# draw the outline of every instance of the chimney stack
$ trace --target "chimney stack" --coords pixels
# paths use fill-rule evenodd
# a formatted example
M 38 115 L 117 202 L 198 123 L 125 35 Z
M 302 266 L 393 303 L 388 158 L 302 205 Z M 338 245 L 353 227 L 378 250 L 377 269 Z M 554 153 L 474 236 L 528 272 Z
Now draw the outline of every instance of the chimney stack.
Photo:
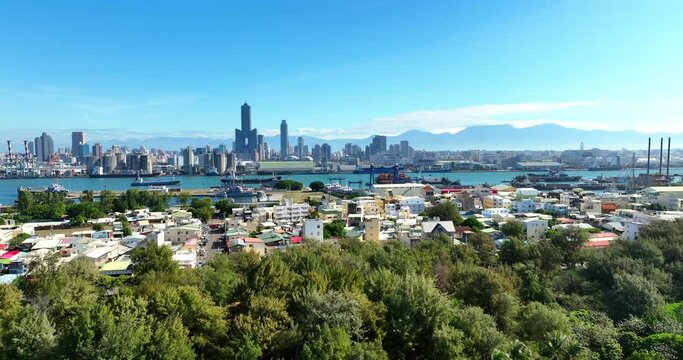
M 662 170 L 663 156 L 663 136 L 660 140 L 660 149 L 659 166 L 659 175 L 661 175 L 663 174 Z
M 666 170 L 666 174 L 667 178 L 669 177 L 670 165 L 670 153 L 671 143 L 671 139 L 672 138 L 668 137 L 668 142 L 667 155 Z
M 651 146 L 651 139 L 649 136 L 648 140 L 648 144 L 647 159 L 647 167 L 646 174 L 649 178 L 650 170 L 650 164 Z

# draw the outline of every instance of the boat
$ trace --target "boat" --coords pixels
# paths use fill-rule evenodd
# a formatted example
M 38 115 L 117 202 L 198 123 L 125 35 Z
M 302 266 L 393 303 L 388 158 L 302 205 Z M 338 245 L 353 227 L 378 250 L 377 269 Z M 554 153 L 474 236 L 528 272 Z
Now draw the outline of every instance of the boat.
M 400 173 L 399 174 L 397 179 L 393 179 L 395 177 L 393 173 L 380 173 L 374 180 L 376 184 L 386 184 L 401 183 L 405 183 L 409 181 L 410 180 L 406 174 L 402 172 Z
M 56 194 L 68 194 L 69 192 L 70 191 L 63 186 L 57 183 L 53 183 L 53 184 L 48 185 L 45 189 L 46 192 Z
M 538 174 L 530 173 L 523 175 L 516 176 L 513 180 L 513 182 L 522 182 L 526 181 L 534 183 L 539 182 L 572 182 L 581 181 L 582 177 L 580 176 L 571 176 L 565 173 L 551 172 L 547 174 Z
M 137 177 L 135 181 L 131 184 L 131 186 L 136 187 L 143 187 L 166 186 L 175 186 L 180 184 L 180 180 L 177 180 L 174 178 L 170 180 L 162 180 L 146 181 L 141 177 Z
M 162 173 L 120 173 L 104 174 L 90 173 L 87 177 L 94 178 L 130 178 L 134 177 L 136 178 L 140 177 L 144 178 L 153 177 L 158 177 L 162 175 Z
M 279 176 L 275 176 L 271 178 L 239 178 L 228 175 L 228 176 L 221 178 L 221 182 L 226 183 L 258 184 L 267 185 L 273 185 L 282 178 Z

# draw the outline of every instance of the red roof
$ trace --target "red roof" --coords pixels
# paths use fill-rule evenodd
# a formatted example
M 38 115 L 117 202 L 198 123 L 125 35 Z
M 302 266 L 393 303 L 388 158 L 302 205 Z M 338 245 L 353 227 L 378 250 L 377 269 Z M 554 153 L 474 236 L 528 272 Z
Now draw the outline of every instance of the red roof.
M 590 239 L 607 239 L 618 238 L 618 235 L 614 233 L 610 232 L 601 232 L 599 233 L 595 233 L 590 235 Z
M 0 254 L 0 259 L 9 259 L 15 256 L 21 252 L 21 250 L 13 250 L 1 255 Z
M 291 237 L 290 239 L 291 243 L 296 244 L 300 244 L 302 241 L 302 237 L 300 236 L 296 237 Z
M 584 246 L 590 248 L 602 248 L 609 247 L 611 242 L 610 240 L 594 240 L 596 241 L 591 241 L 587 242 Z
M 442 194 L 455 193 L 459 193 L 463 191 L 463 189 L 461 188 L 445 188 L 441 189 L 441 191 Z
M 7 244 L 0 244 L 0 250 L 5 250 L 7 248 Z

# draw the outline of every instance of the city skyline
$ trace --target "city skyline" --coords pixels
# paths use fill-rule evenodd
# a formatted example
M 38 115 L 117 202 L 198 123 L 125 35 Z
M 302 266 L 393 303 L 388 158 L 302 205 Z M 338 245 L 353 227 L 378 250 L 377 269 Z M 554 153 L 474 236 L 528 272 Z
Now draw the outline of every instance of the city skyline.
M 239 126 L 232 108 L 244 97 L 259 109 L 252 126 L 267 136 L 277 134 L 277 122 L 287 118 L 290 134 L 328 138 L 363 138 L 376 133 L 395 135 L 420 125 L 432 133 L 454 133 L 472 125 L 511 124 L 518 127 L 549 123 L 584 129 L 667 131 L 677 133 L 683 132 L 683 70 L 678 65 L 683 59 L 683 50 L 676 46 L 683 38 L 678 21 L 683 5 L 677 1 L 612 3 L 594 2 L 486 2 L 472 3 L 443 1 L 427 4 L 408 2 L 347 2 L 333 6 L 308 3 L 277 5 L 267 11 L 249 3 L 191 5 L 184 2 L 162 6 L 139 4 L 118 7 L 85 3 L 59 12 L 51 5 L 27 1 L 0 5 L 0 44 L 0 119 L 0 130 L 85 129 L 89 132 L 116 128 L 119 136 L 158 132 L 168 133 L 193 132 L 207 137 Z M 158 26 L 150 30 L 147 16 L 153 13 Z M 168 25 L 185 21 L 194 23 L 192 28 Z

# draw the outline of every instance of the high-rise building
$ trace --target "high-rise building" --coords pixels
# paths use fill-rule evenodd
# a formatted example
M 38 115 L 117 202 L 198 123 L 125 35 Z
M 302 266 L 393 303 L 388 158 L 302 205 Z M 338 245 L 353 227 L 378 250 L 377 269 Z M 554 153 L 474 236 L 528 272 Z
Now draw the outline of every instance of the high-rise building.
M 254 155 L 258 150 L 258 142 L 257 129 L 251 129 L 251 107 L 245 102 L 241 107 L 241 129 L 235 129 L 235 145 L 234 149 L 239 156 L 244 159 L 257 160 L 253 159 Z
M 34 139 L 36 159 L 40 161 L 49 161 L 51 157 L 54 152 L 54 144 L 52 139 L 47 133 L 43 132 L 40 137 Z
M 96 158 L 98 158 L 102 156 L 102 147 L 100 143 L 95 143 L 92 147 L 92 156 Z
M 332 159 L 332 155 L 331 146 L 326 143 L 321 144 L 320 153 L 321 160 L 326 161 L 328 161 Z
M 84 161 L 81 146 L 86 143 L 85 133 L 81 131 L 71 132 L 71 154 L 80 162 Z
M 141 154 L 139 157 L 139 168 L 141 172 L 149 174 L 153 172 L 153 159 L 152 155 L 148 154 Z
M 280 129 L 280 158 L 284 160 L 289 154 L 288 130 L 288 126 L 286 120 L 282 120 L 281 122 Z
M 299 159 L 301 159 L 306 156 L 304 142 L 304 138 L 301 136 L 300 135 L 297 139 L 297 155 Z
M 115 154 L 109 153 L 110 154 L 105 154 L 102 159 L 102 165 L 104 173 L 111 173 L 115 171 L 118 166 L 118 162 L 117 157 Z
M 370 146 L 370 153 L 371 155 L 384 153 L 387 149 L 387 137 L 382 135 L 376 135 L 372 137 L 372 142 Z
M 188 175 L 192 175 L 193 173 L 194 159 L 194 154 L 192 149 L 189 145 L 187 148 L 183 150 L 184 166 L 184 173 Z
M 400 147 L 400 156 L 405 157 L 409 157 L 410 148 L 409 143 L 408 141 L 404 140 L 402 141 L 401 141 L 399 145 Z
M 321 159 L 321 147 L 319 144 L 315 144 L 313 148 L 312 149 L 312 157 L 314 161 L 320 161 Z

